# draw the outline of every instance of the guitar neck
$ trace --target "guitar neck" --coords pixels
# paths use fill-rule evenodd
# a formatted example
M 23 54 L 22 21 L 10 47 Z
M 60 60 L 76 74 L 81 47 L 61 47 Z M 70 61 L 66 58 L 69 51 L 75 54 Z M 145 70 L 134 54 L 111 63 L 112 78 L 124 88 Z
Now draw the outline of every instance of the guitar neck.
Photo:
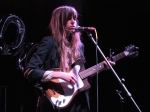
M 103 63 L 102 62 L 98 64 L 87 69 L 79 73 L 79 74 L 81 78 L 82 79 L 83 79 L 90 76 L 91 75 L 97 73 L 97 71 L 99 71 L 103 69 L 104 67 Z
M 82 80 L 83 79 L 84 79 L 96 73 L 102 71 L 100 70 L 104 69 L 104 65 L 102 62 L 100 63 L 85 70 L 80 72 L 79 74 Z M 116 62 L 117 61 L 123 58 L 128 55 L 128 52 L 122 52 L 112 57 L 112 61 Z
M 125 52 L 122 52 L 112 57 L 112 61 L 116 62 L 117 61 L 127 56 L 129 53 L 124 51 Z

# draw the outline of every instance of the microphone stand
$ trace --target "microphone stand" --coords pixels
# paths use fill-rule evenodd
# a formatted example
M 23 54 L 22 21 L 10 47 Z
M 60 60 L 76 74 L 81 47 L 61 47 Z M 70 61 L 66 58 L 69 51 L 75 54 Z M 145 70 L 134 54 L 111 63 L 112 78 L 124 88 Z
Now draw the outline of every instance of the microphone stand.
M 123 107 L 124 99 L 121 94 L 123 92 L 121 91 L 116 90 L 117 93 L 120 98 L 121 110 L 121 112 L 123 112 Z
M 131 100 L 134 104 L 138 110 L 140 112 L 142 112 L 132 97 L 131 93 L 130 93 L 126 87 L 123 82 L 119 77 L 113 68 L 110 64 L 105 56 L 102 51 L 99 47 L 97 43 L 95 41 L 91 33 L 87 32 L 87 37 L 88 35 L 89 39 L 90 37 L 96 47 L 99 51 L 102 56 L 108 65 L 112 72 L 113 72 L 119 83 L 125 91 L 127 95 Z

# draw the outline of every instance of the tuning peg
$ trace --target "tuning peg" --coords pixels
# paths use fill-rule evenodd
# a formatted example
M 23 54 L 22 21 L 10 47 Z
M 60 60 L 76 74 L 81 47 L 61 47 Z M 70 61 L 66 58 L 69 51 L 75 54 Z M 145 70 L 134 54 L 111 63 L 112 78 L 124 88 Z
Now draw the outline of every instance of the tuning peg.
M 137 57 L 139 53 L 139 51 L 136 51 L 135 54 L 136 54 L 135 57 Z
M 139 47 L 138 47 L 133 44 L 131 44 L 130 47 L 132 47 L 136 49 L 137 50 L 139 50 Z M 129 46 L 128 45 L 128 47 L 129 47 Z
M 139 51 L 139 47 L 135 47 L 137 51 L 138 49 Z
M 136 51 L 130 54 L 131 59 L 132 58 L 138 57 L 139 52 L 137 51 Z

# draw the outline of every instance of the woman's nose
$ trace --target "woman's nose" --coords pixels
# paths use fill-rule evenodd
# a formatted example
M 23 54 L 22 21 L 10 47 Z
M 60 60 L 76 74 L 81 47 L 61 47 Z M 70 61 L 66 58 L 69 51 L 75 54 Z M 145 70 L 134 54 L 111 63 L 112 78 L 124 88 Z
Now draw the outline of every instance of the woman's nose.
M 75 22 L 75 21 L 72 17 L 71 22 Z

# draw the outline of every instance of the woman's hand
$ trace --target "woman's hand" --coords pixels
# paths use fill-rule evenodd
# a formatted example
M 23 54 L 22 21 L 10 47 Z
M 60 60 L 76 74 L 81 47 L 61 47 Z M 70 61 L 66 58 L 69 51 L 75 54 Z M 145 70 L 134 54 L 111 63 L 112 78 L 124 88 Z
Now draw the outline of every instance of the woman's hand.
M 67 72 L 53 72 L 52 78 L 60 78 L 65 80 L 71 83 L 72 84 L 73 84 L 77 83 L 77 79 L 76 75 L 70 72 L 69 73 Z
M 62 77 L 63 79 L 71 83 L 72 84 L 73 84 L 77 83 L 77 78 L 75 74 L 71 73 L 63 73 L 64 75 Z
M 103 61 L 104 67 L 105 65 L 105 70 L 110 68 L 106 61 Z M 116 63 L 110 60 L 108 60 L 109 64 L 112 66 L 116 65 Z

